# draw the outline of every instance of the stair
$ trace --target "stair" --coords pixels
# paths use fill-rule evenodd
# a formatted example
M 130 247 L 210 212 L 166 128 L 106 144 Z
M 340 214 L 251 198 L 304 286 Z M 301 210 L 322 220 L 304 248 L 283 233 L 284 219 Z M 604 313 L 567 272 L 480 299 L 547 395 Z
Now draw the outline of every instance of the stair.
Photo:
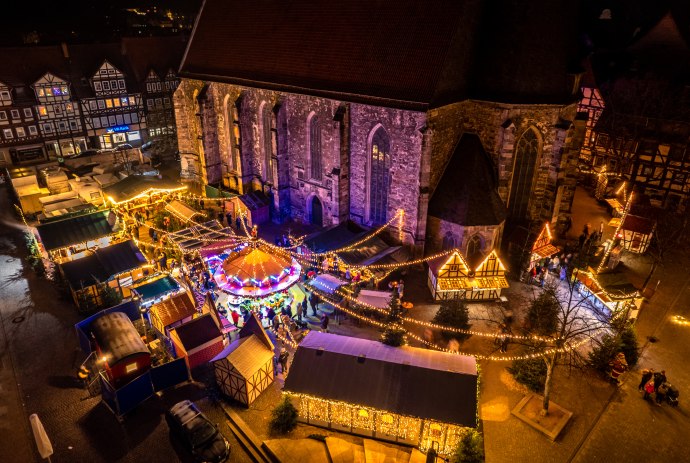
M 365 463 L 409 463 L 410 458 L 410 454 L 397 448 L 388 446 L 376 441 L 368 439 L 364 439 Z
M 270 463 L 275 462 L 264 451 L 259 440 L 256 436 L 241 418 L 225 404 L 221 405 L 228 419 L 227 423 L 231 431 L 250 458 L 255 463 Z
M 363 445 L 354 444 L 343 439 L 332 437 L 326 437 L 326 446 L 332 463 L 366 463 L 365 458 L 365 454 Z

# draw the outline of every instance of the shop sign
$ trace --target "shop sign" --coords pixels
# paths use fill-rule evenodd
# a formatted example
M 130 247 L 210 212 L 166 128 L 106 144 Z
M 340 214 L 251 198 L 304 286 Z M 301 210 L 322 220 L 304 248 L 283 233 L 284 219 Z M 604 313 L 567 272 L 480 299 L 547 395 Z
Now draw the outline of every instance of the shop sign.
M 130 127 L 127 125 L 120 125 L 118 126 L 114 126 L 106 129 L 107 134 L 108 133 L 115 133 L 126 132 L 130 130 Z

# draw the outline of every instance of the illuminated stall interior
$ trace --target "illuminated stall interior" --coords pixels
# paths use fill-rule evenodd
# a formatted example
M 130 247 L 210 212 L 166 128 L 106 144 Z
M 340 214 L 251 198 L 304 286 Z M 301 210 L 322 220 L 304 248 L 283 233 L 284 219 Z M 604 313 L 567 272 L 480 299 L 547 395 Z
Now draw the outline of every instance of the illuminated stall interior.
M 545 224 L 532 247 L 530 260 L 529 271 L 536 266 L 539 262 L 560 252 L 561 249 L 552 244 L 553 238 L 548 222 Z
M 299 412 L 299 419 L 306 423 L 331 429 L 419 447 L 423 451 L 434 447 L 441 455 L 448 455 L 454 450 L 466 427 L 475 427 L 477 418 L 477 369 L 474 357 L 446 353 L 411 347 L 390 347 L 375 341 L 312 331 L 303 340 L 298 347 L 289 373 L 285 381 L 284 392 L 292 398 Z
M 656 227 L 656 221 L 644 217 L 626 214 L 620 227 L 619 234 L 623 248 L 631 252 L 642 254 L 648 249 L 651 240 Z
M 448 257 L 445 256 L 430 262 L 428 274 L 428 286 L 432 293 L 434 300 L 459 299 L 474 300 L 494 300 L 500 297 L 502 289 L 510 287 L 506 278 L 506 269 L 493 249 L 476 267 L 472 268 L 457 250 Z
M 631 310 L 627 317 L 635 320 L 639 311 L 642 300 L 638 291 L 620 272 L 610 272 L 594 274 L 590 267 L 589 271 L 578 271 L 575 276 L 578 283 L 577 288 L 580 293 L 589 299 L 596 309 L 608 316 L 618 313 L 623 310 Z
M 107 247 L 120 231 L 117 217 L 111 210 L 105 210 L 48 222 L 37 226 L 38 235 L 43 248 L 54 262 L 61 263 L 87 256 L 87 251 Z

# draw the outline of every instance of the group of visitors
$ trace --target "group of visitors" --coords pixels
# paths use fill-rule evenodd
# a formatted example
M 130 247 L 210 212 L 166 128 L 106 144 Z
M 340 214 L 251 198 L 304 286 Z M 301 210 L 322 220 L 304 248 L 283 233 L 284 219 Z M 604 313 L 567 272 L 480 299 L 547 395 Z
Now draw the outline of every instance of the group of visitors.
M 642 370 L 641 380 L 638 386 L 638 390 L 644 393 L 643 399 L 648 400 L 651 398 L 651 394 L 654 394 L 654 401 L 658 407 L 665 401 L 673 406 L 677 406 L 678 400 L 679 392 L 668 380 L 664 370 L 657 372 L 652 368 Z
M 573 257 L 572 253 L 562 253 L 560 256 L 556 255 L 552 257 L 547 257 L 534 265 L 530 271 L 530 283 L 537 284 L 542 287 L 548 280 L 551 274 L 558 277 L 560 281 L 566 281 L 568 268 L 572 261 Z
M 582 250 L 585 246 L 589 247 L 597 243 L 601 242 L 603 236 L 604 228 L 604 222 L 602 221 L 600 225 L 598 230 L 594 230 L 590 232 L 591 227 L 590 223 L 586 223 L 583 228 L 583 230 L 578 239 L 579 247 Z

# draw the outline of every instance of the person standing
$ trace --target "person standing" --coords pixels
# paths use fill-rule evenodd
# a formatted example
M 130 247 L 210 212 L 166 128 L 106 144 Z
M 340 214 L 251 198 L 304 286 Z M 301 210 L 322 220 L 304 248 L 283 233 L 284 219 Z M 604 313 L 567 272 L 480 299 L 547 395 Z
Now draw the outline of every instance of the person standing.
M 284 377 L 288 372 L 289 353 L 284 346 L 283 348 L 282 346 L 278 360 L 279 364 L 280 362 L 281 367 L 281 371 Z
M 638 386 L 638 391 L 642 391 L 649 380 L 653 378 L 654 372 L 653 368 L 649 368 L 651 369 L 646 369 L 642 370 L 641 380 Z
M 321 324 L 320 324 L 322 332 L 328 332 L 328 329 L 329 319 L 328 315 L 324 312 L 321 317 Z
M 312 316 L 317 317 L 318 315 L 318 309 L 319 299 L 318 297 L 313 291 L 309 298 L 309 303 L 311 307 L 312 312 Z
M 306 293 L 300 305 L 302 310 L 301 309 L 301 313 L 305 316 L 309 315 L 308 314 L 307 309 L 307 296 Z
M 304 308 L 303 304 L 304 300 L 302 302 L 298 302 L 297 305 L 296 309 L 297 319 L 301 324 L 302 321 L 302 316 L 304 309 Z
M 665 399 L 669 389 L 668 384 L 668 382 L 664 381 L 663 383 L 659 385 L 658 389 L 656 390 L 655 399 L 657 405 L 661 407 L 661 404 Z
M 665 370 L 662 370 L 653 374 L 654 392 L 657 392 L 660 385 L 664 383 L 667 379 L 665 374 Z
M 404 287 L 404 283 L 403 279 L 400 279 L 398 284 L 397 287 L 398 295 L 401 301 L 403 298 Z
M 651 379 L 645 384 L 644 389 L 644 394 L 643 399 L 647 400 L 654 391 L 654 383 L 653 379 Z

